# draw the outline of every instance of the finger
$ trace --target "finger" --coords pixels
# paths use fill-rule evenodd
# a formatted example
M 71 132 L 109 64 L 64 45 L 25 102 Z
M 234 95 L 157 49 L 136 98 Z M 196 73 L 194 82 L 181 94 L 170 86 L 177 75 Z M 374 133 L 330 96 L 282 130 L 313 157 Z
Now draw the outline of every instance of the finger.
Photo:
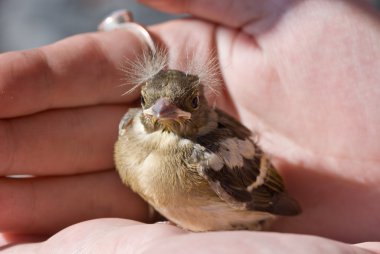
M 122 78 L 129 79 L 119 70 L 125 59 L 132 60 L 139 55 L 141 49 L 140 42 L 131 32 L 121 30 L 110 32 L 80 35 L 72 37 L 52 45 L 37 49 L 21 52 L 13 52 L 0 55 L 0 118 L 13 117 L 56 108 L 84 106 L 98 104 L 128 102 L 134 101 L 138 95 L 137 90 L 133 95 L 120 96 L 131 88 L 123 85 Z M 214 25 L 204 22 L 189 20 L 185 21 L 173 21 L 161 26 L 154 26 L 149 29 L 163 41 L 169 49 L 170 62 L 175 64 L 174 68 L 178 67 L 189 56 L 196 56 L 197 61 L 201 62 L 210 55 L 214 48 Z
M 110 217 L 130 218 L 136 220 L 148 221 L 149 217 L 148 205 L 136 194 L 122 184 L 116 172 L 112 170 L 96 173 L 73 176 L 18 179 L 10 179 L 4 178 L 0 179 L 0 231 L 10 233 L 37 234 L 51 234 L 63 228 L 78 222 L 95 218 Z
M 29 116 L 4 120 L 0 120 L 0 175 L 11 175 L 20 174 L 43 175 L 72 174 L 104 169 L 113 167 L 113 146 L 117 136 L 118 124 L 123 114 L 127 111 L 126 107 L 120 106 L 97 106 L 93 107 L 49 111 Z
M 315 14 L 321 5 L 324 8 L 331 8 L 335 1 L 318 1 L 316 5 L 314 1 L 277 0 L 268 0 L 264 1 L 256 0 L 243 0 L 239 1 L 233 0 L 220 0 L 216 1 L 200 0 L 138 0 L 141 2 L 152 7 L 165 12 L 178 13 L 187 13 L 203 19 L 234 28 L 239 28 L 239 30 L 255 36 L 277 29 L 272 29 L 274 25 L 286 18 L 290 15 L 295 16 L 303 12 L 299 6 L 307 6 Z M 373 15 L 375 11 L 369 1 L 347 1 L 343 2 L 356 7 L 359 5 L 361 9 L 366 9 L 367 15 L 370 11 Z M 291 31 L 294 27 L 286 27 L 287 32 Z M 295 10 L 295 13 L 289 14 L 290 9 Z M 315 19 L 314 15 L 311 19 Z
M 0 55 L 0 118 L 24 115 L 53 108 L 70 107 L 106 103 L 129 102 L 137 98 L 132 96 L 120 96 L 128 89 L 120 86 L 122 84 L 120 67 L 124 58 L 131 59 L 137 55 L 141 47 L 140 42 L 132 32 L 124 30 L 119 30 L 112 32 L 85 34 L 72 37 L 46 47 L 19 52 L 11 52 Z
M 285 8 L 289 7 L 292 1 L 288 1 L 284 0 L 280 1 L 276 0 L 256 1 L 245 1 L 223 0 L 215 1 L 195 0 L 139 0 L 143 3 L 162 11 L 174 13 L 188 13 L 201 18 L 235 28 L 242 28 L 247 27 L 253 24 L 262 24 L 269 21 L 271 19 L 278 18 L 280 12 L 283 12 Z
M 40 235 L 22 234 L 2 233 L 1 232 L 0 239 L 0 252 L 3 250 L 11 247 L 18 243 L 24 243 L 41 242 L 46 240 L 50 237 L 47 235 Z

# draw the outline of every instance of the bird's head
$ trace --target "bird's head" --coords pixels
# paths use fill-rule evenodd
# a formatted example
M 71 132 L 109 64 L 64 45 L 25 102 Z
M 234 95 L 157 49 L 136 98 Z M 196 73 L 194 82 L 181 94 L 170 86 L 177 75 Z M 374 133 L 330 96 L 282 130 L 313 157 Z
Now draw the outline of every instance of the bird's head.
M 192 75 L 176 70 L 162 70 L 143 84 L 141 92 L 141 103 L 143 111 L 141 118 L 143 124 L 147 130 L 151 132 L 159 130 L 172 132 L 180 136 L 189 137 L 196 136 L 200 129 L 206 125 L 208 120 L 209 109 L 207 101 L 204 95 L 203 87 L 200 83 L 198 76 Z

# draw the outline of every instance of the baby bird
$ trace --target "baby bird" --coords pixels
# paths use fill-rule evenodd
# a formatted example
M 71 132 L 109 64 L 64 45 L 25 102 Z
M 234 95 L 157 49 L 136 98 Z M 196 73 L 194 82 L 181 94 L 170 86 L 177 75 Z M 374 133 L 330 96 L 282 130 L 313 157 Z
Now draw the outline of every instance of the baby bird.
M 172 222 L 185 229 L 192 231 L 241 230 L 265 230 L 276 215 L 290 216 L 299 214 L 301 210 L 297 202 L 286 194 L 282 179 L 268 158 L 251 138 L 251 132 L 235 119 L 223 112 L 208 105 L 205 95 L 204 86 L 197 75 L 190 75 L 178 70 L 160 69 L 157 73 L 141 84 L 141 108 L 131 108 L 123 118 L 119 126 L 119 136 L 115 146 L 115 159 L 117 170 L 123 182 L 137 193 L 160 213 Z

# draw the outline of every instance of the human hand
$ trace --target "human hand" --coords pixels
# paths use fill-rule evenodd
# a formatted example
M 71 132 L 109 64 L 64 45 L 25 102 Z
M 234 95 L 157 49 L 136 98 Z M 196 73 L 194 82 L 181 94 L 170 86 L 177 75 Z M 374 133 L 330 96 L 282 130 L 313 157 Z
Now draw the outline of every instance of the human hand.
M 301 1 L 296 4 L 284 3 L 280 20 L 265 14 L 255 22 L 258 13 L 242 12 L 237 5 L 223 17 L 230 19 L 238 12 L 239 20 L 229 20 L 231 28 L 194 20 L 176 21 L 150 28 L 168 46 L 172 59 L 182 59 L 185 45 L 200 45 L 194 49 L 201 57 L 216 46 L 226 88 L 218 104 L 239 114 L 242 121 L 250 127 L 259 131 L 262 145 L 274 157 L 292 195 L 299 199 L 304 211 L 302 216 L 279 221 L 275 229 L 281 231 L 316 234 L 353 242 L 378 239 L 377 224 L 379 207 L 371 201 L 378 198 L 379 173 L 375 171 L 378 146 L 376 129 L 380 123 L 376 111 L 379 94 L 373 84 L 377 84 L 378 49 L 373 46 L 380 34 L 377 28 L 378 18 L 368 10 L 349 1 Z M 12 53 L 1 56 L 0 109 L 2 119 L 0 136 L 17 140 L 7 142 L 16 146 L 13 153 L 4 141 L 0 154 L 1 165 L 6 165 L 8 157 L 13 157 L 12 166 L 2 166 L 3 175 L 24 173 L 47 177 L 24 180 L 2 179 L 0 190 L 3 210 L 0 214 L 0 228 L 4 231 L 48 234 L 80 220 L 97 217 L 116 216 L 148 221 L 146 205 L 121 185 L 113 172 L 103 170 L 112 168 L 112 144 L 116 136 L 117 122 L 127 107 L 116 104 L 131 103 L 138 96 L 120 97 L 127 88 L 118 88 L 117 68 L 123 56 L 131 57 L 138 44 L 132 35 L 124 30 L 110 33 L 76 37 L 43 49 L 46 61 L 38 50 L 25 53 Z M 191 1 L 187 7 L 190 12 L 220 22 L 212 8 L 192 8 L 201 1 Z M 181 10 L 174 2 L 160 7 Z M 8 126 L 13 126 L 13 136 L 7 133 Z M 353 31 L 347 28 L 359 25 L 360 29 Z M 76 129 L 70 122 L 80 122 Z M 332 29 L 333 35 L 325 36 Z M 294 36 L 303 36 L 298 41 Z M 28 208 L 32 213 L 24 213 Z M 359 112 L 366 112 L 364 117 Z

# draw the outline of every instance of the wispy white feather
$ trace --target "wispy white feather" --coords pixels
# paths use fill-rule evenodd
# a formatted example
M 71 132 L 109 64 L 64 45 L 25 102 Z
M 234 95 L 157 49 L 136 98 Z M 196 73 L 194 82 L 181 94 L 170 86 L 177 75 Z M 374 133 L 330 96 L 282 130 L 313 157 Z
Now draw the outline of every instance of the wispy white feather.
M 135 57 L 135 60 L 131 60 L 127 59 L 121 68 L 125 75 L 123 79 L 124 83 L 123 85 L 130 87 L 130 89 L 122 95 L 131 93 L 145 82 L 153 77 L 162 70 L 166 68 L 168 63 L 168 55 L 166 51 L 162 49 L 158 49 L 153 53 L 150 51 L 144 51 L 141 56 Z
M 206 60 L 203 58 L 198 58 L 194 53 L 190 55 L 186 52 L 186 58 L 176 66 L 170 66 L 172 65 L 169 61 L 168 52 L 161 48 L 157 48 L 156 52 L 146 51 L 141 54 L 141 56 L 136 56 L 134 60 L 126 60 L 120 69 L 124 72 L 123 85 L 130 87 L 123 95 L 131 93 L 145 82 L 153 77 L 162 70 L 169 68 L 172 69 L 176 69 L 184 72 L 187 74 L 197 75 L 200 79 L 200 83 L 204 86 L 206 91 L 209 91 L 217 95 L 219 92 L 221 84 L 221 75 L 218 63 L 218 60 L 215 53 L 211 52 Z M 191 51 L 196 53 L 196 50 Z

